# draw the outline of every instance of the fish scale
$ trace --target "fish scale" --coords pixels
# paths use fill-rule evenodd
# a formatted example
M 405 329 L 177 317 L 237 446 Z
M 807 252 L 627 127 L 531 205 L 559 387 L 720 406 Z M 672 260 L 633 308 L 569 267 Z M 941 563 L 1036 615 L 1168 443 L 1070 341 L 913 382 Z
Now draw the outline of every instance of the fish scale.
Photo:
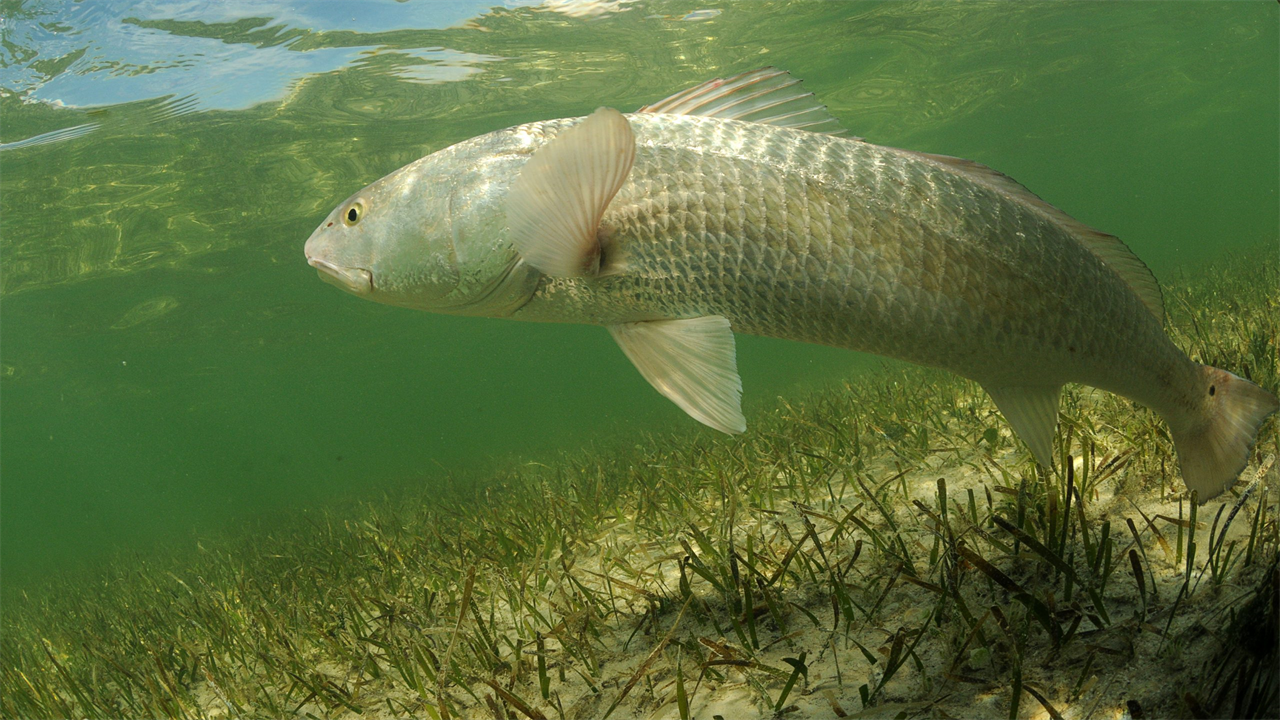
M 685 116 L 631 115 L 638 146 L 632 173 L 602 219 L 606 255 L 624 258 L 625 272 L 597 279 L 547 277 L 515 318 L 571 322 L 587 317 L 600 324 L 721 314 L 740 332 L 844 347 L 947 368 L 983 382 L 993 381 L 993 364 L 1015 374 L 1029 367 L 1056 372 L 1047 381 L 1086 379 L 1131 391 L 1124 378 L 1099 378 L 1095 365 L 1035 352 L 1034 348 L 1094 348 L 1123 354 L 1133 338 L 1143 338 L 1144 353 L 1167 351 L 1170 365 L 1181 353 L 1166 340 L 1158 322 L 1120 279 L 1066 233 L 1009 199 L 921 160 L 872 144 L 765 125 Z M 512 131 L 552 137 L 563 121 L 552 121 Z

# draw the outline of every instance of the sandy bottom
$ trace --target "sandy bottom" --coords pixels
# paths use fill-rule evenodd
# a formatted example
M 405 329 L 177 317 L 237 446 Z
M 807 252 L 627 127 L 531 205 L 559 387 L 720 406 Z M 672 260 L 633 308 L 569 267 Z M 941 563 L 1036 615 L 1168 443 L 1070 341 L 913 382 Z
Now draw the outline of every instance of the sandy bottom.
M 562 634 L 583 633 L 592 657 L 569 660 L 559 642 L 548 636 L 543 649 L 550 692 L 542 696 L 535 647 L 504 655 L 493 681 L 434 688 L 473 718 L 671 718 L 688 717 L 1009 718 L 1019 676 L 1017 718 L 1094 719 L 1196 716 L 1188 702 L 1206 703 L 1215 684 L 1213 673 L 1241 651 L 1233 623 L 1255 594 L 1273 559 L 1261 557 L 1262 541 L 1247 566 L 1243 559 L 1260 503 L 1273 535 L 1280 486 L 1274 455 L 1249 467 L 1233 492 L 1198 509 L 1198 559 L 1187 583 L 1176 519 L 1191 510 L 1181 487 L 1138 486 L 1123 470 L 1100 482 L 1084 503 L 1095 543 L 1102 520 L 1109 520 L 1116 568 L 1101 594 L 1111 621 L 1097 628 L 1080 586 L 1068 601 L 1063 581 L 1045 559 L 1022 544 L 1017 555 L 997 557 L 980 538 L 989 536 L 1011 546 L 1013 538 L 989 522 L 974 526 L 966 510 L 971 489 L 979 509 L 1016 499 L 983 451 L 933 453 L 905 474 L 888 458 L 864 472 L 867 477 L 892 478 L 896 534 L 860 487 L 836 472 L 826 478 L 827 496 L 811 505 L 780 501 L 772 508 L 738 507 L 729 537 L 754 539 L 756 557 L 790 558 L 793 582 L 765 593 L 759 580 L 752 611 L 727 607 L 725 593 L 697 571 L 727 549 L 701 547 L 694 532 L 675 537 L 649 537 L 621 517 L 596 539 L 553 559 L 564 569 L 532 604 L 567 618 Z M 1058 646 L 1015 593 L 939 541 L 938 478 L 944 478 L 952 504 L 947 533 L 992 561 L 1014 585 L 1039 599 L 1064 632 L 1078 619 L 1073 636 Z M 438 702 L 428 702 L 414 691 L 370 683 L 363 691 L 364 717 L 439 716 Z M 1222 544 L 1235 552 L 1232 570 L 1220 584 L 1204 563 L 1210 528 L 1220 528 L 1238 503 L 1242 509 L 1230 524 Z M 485 605 L 490 633 L 518 635 L 508 606 L 499 600 Z M 230 714 L 208 683 L 195 689 L 205 714 L 216 719 Z M 581 606 L 577 585 L 608 599 L 607 620 Z M 834 567 L 858 611 L 840 614 L 828 567 Z M 311 703 L 298 707 L 298 715 L 357 717 L 352 711 Z M 322 662 L 319 673 L 349 683 L 352 671 Z M 457 626 L 422 630 L 447 636 L 475 623 L 468 615 Z M 851 523 L 856 516 L 891 546 L 881 551 L 866 530 Z M 1130 548 L 1139 551 L 1142 587 L 1127 556 Z M 903 570 L 904 555 L 922 571 L 914 583 Z M 959 615 L 949 585 L 967 604 L 968 621 Z

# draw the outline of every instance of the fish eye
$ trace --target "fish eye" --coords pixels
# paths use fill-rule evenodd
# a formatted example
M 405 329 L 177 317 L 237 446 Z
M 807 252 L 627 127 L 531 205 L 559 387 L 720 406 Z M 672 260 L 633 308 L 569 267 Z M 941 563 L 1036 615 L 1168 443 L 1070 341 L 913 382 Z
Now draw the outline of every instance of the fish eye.
M 343 215 L 344 223 L 349 226 L 357 224 L 360 220 L 364 213 L 364 206 L 362 201 L 357 200 L 351 204 Z

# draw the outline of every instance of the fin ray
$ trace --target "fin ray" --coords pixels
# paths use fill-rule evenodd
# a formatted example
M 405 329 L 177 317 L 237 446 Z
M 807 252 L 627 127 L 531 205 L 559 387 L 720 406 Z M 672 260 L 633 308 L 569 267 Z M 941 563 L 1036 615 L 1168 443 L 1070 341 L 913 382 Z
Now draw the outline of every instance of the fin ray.
M 843 135 L 846 131 L 814 96 L 800 88 L 800 80 L 777 68 L 765 67 L 727 78 L 717 78 L 684 90 L 660 101 L 642 107 L 636 112 L 693 115 L 761 123 L 834 135 Z M 812 114 L 808 122 L 802 124 L 796 121 L 808 113 Z
M 1249 381 L 1217 368 L 1201 365 L 1199 369 L 1205 386 L 1214 390 L 1203 418 L 1187 427 L 1177 427 L 1171 423 L 1182 476 L 1187 487 L 1198 492 L 1198 501 L 1202 504 L 1219 495 L 1233 484 L 1247 464 L 1263 422 L 1280 407 L 1275 395 Z
M 600 249 L 597 231 L 605 209 L 625 182 L 634 162 L 635 140 L 629 123 L 616 109 L 601 108 L 581 122 L 561 132 L 536 151 L 525 164 L 507 194 L 507 218 L 511 239 L 525 262 L 547 275 L 566 277 L 594 276 L 599 271 Z
M 983 386 L 1018 436 L 1027 444 L 1038 463 L 1047 469 L 1052 466 L 1052 444 L 1057 421 L 1059 399 L 1061 386 L 1032 386 L 994 387 Z
M 720 316 L 707 316 L 692 319 L 637 322 L 608 326 L 609 331 L 629 359 L 652 386 L 699 422 L 729 434 L 745 432 L 746 424 L 740 407 L 741 381 L 737 371 L 735 344 L 728 319 Z

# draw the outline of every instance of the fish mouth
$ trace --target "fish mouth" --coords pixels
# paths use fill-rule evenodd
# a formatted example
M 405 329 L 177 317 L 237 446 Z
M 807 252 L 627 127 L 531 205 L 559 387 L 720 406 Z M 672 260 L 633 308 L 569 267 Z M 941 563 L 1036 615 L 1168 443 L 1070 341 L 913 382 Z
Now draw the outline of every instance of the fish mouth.
M 309 265 L 316 268 L 321 279 L 342 289 L 355 294 L 367 294 L 372 293 L 374 288 L 372 273 L 366 269 L 342 267 L 321 259 L 309 257 L 307 259 Z

